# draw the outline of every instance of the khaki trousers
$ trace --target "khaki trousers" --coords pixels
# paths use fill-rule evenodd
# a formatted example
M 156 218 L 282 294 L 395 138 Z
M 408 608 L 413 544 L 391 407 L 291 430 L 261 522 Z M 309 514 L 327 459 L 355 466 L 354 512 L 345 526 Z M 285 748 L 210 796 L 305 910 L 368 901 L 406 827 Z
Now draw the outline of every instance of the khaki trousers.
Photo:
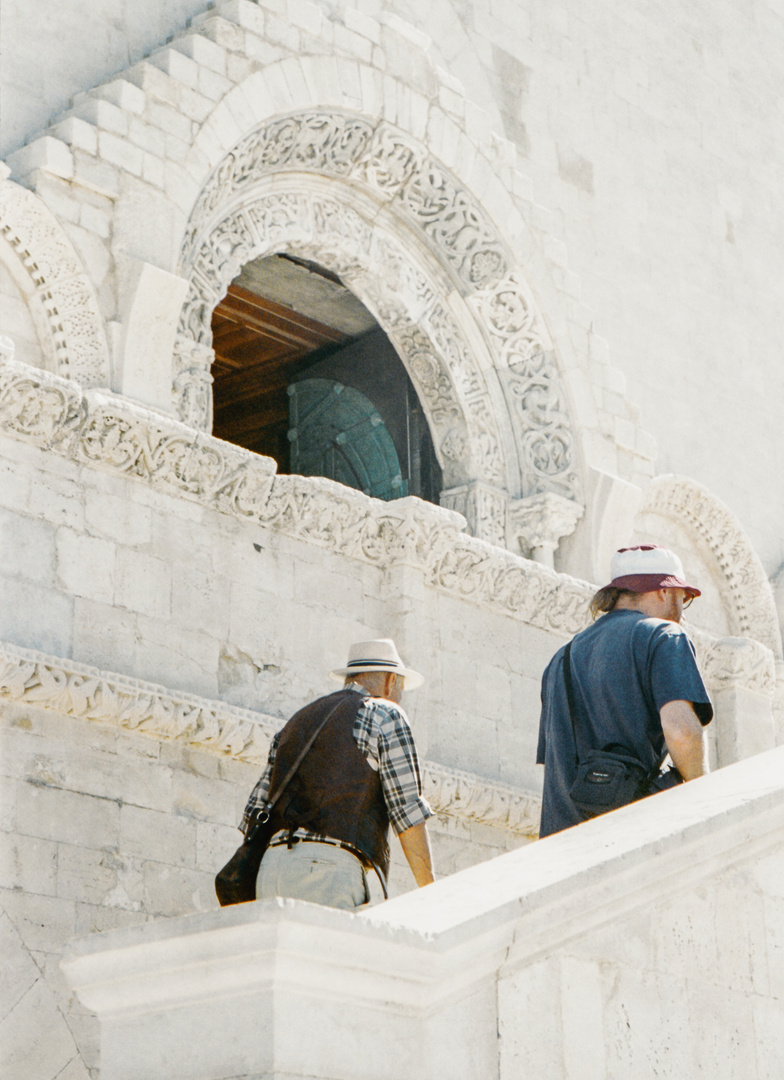
M 366 903 L 370 899 L 365 871 L 360 861 L 350 852 L 338 847 L 309 841 L 298 841 L 290 849 L 285 845 L 269 848 L 263 858 L 257 879 L 256 894 L 258 900 L 279 896 L 300 899 L 327 906 L 352 910 Z

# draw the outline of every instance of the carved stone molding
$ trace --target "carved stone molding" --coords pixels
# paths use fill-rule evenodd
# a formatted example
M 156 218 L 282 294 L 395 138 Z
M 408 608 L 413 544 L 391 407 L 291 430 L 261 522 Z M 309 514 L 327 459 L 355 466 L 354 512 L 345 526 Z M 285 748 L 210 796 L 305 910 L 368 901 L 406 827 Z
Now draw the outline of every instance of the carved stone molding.
M 778 657 L 782 657 L 782 639 L 772 588 L 761 563 L 737 518 L 723 503 L 702 486 L 688 479 L 667 474 L 653 480 L 645 495 L 642 510 L 670 517 L 692 530 L 712 553 L 721 570 L 732 605 L 730 612 L 733 630 L 741 636 L 752 638 L 766 646 Z
M 207 749 L 262 766 L 266 759 L 271 737 L 282 724 L 278 718 L 184 693 L 172 692 L 168 688 L 0 642 L 0 700 L 54 711 L 80 720 L 110 723 L 160 739 L 172 740 Z M 536 836 L 541 804 L 534 796 L 472 774 L 426 762 L 422 766 L 424 792 L 436 813 L 501 829 L 522 836 Z
M 480 780 L 476 775 L 425 762 L 422 769 L 423 792 L 435 813 L 506 830 L 517 835 L 534 838 L 538 835 L 541 807 L 541 799 L 506 785 L 490 783 Z
M 530 290 L 513 266 L 501 235 L 483 209 L 458 180 L 429 155 L 425 147 L 386 122 L 341 112 L 312 110 L 272 120 L 243 138 L 215 169 L 195 205 L 182 246 L 180 271 L 192 284 L 181 318 L 180 335 L 209 347 L 211 312 L 244 262 L 273 252 L 288 251 L 319 261 L 341 277 L 372 310 L 406 362 L 428 417 L 449 487 L 474 480 L 528 494 L 549 490 L 579 500 L 574 438 L 549 335 Z M 470 307 L 465 314 L 477 324 L 467 331 L 437 299 L 446 289 L 430 284 L 409 243 L 395 244 L 394 234 L 416 237 L 423 251 L 429 250 Z M 489 349 L 494 366 L 502 372 L 516 450 L 503 449 L 486 378 L 476 356 L 477 342 Z M 346 200 L 306 198 L 307 180 L 303 173 L 339 181 Z M 286 194 L 260 197 L 265 178 L 286 172 L 290 181 Z M 372 196 L 368 222 L 357 211 L 356 187 Z M 201 400 L 204 381 L 190 393 L 182 377 L 175 396 Z M 206 431 L 208 409 L 200 409 L 198 424 Z
M 171 421 L 122 398 L 112 398 L 18 362 L 0 361 L 0 432 L 78 462 L 125 476 L 325 549 L 384 568 L 405 564 L 420 569 L 428 585 L 567 638 L 589 624 L 588 604 L 595 588 L 462 532 L 463 519 L 449 508 L 436 507 L 413 497 L 384 503 L 328 479 L 273 475 L 274 462 Z M 727 645 L 689 628 L 701 649 L 710 678 L 772 694 L 775 681 L 772 651 L 750 640 L 741 650 L 732 637 Z
M 714 690 L 735 686 L 754 691 L 772 699 L 777 689 L 776 663 L 772 651 L 757 641 L 744 637 L 730 637 L 715 639 L 704 633 L 690 627 L 688 632 L 695 644 L 700 669 L 707 685 Z
M 454 482 L 478 473 L 496 484 L 504 484 L 507 468 L 486 386 L 463 339 L 456 321 L 436 297 L 436 289 L 414 265 L 406 249 L 349 205 L 313 192 L 253 195 L 252 189 L 245 204 L 219 221 L 193 253 L 189 290 L 181 316 L 175 352 L 175 398 L 181 419 L 206 431 L 211 427 L 209 369 L 212 310 L 244 263 L 277 250 L 294 248 L 298 254 L 322 263 L 348 283 L 387 329 L 408 368 L 428 418 L 437 448 L 446 443 L 450 454 L 442 459 L 445 473 Z M 446 438 L 458 427 L 463 432 L 462 442 Z
M 521 553 L 551 568 L 554 564 L 553 556 L 559 542 L 563 537 L 571 535 L 584 511 L 581 505 L 557 495 L 547 492 L 517 500 L 510 505 L 508 514 L 510 546 L 517 544 Z
M 198 433 L 175 421 L 171 421 L 125 399 L 81 389 L 78 385 L 19 362 L 0 362 L 0 430 L 34 443 L 43 449 L 54 450 L 79 463 L 88 463 L 121 475 L 135 477 L 178 494 L 194 497 L 213 507 L 245 518 L 254 516 L 268 497 L 275 462 Z
M 185 693 L 172 692 L 163 687 L 5 643 L 0 643 L 0 699 L 52 710 L 81 719 L 106 722 L 164 739 L 177 739 L 189 744 L 209 747 L 251 761 L 265 760 L 270 738 L 277 726 L 273 718 Z
M 480 483 L 476 483 L 446 490 L 441 493 L 441 505 L 462 515 L 466 520 L 472 535 L 500 547 L 506 547 L 507 512 L 508 500 L 506 493 Z
M 31 192 L 7 179 L 0 182 L 0 231 L 17 257 L 21 271 L 29 277 L 31 289 L 27 296 L 40 307 L 42 318 L 37 321 L 49 327 L 52 365 L 57 374 L 73 379 L 86 386 L 109 386 L 109 354 L 105 330 L 93 286 L 76 252 L 61 225 L 42 200 Z

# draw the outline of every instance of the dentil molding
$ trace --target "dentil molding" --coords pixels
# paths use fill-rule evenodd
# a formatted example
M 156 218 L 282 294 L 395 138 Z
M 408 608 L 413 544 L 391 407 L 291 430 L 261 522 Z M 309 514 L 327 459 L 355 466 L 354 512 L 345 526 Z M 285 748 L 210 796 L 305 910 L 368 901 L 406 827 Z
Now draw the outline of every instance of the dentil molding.
M 16 260 L 16 274 L 25 275 L 28 280 L 26 298 L 40 313 L 39 324 L 49 327 L 49 340 L 41 343 L 57 373 L 90 386 L 109 385 L 109 353 L 105 330 L 93 284 L 60 222 L 39 197 L 12 181 L 0 178 L 0 234 L 7 242 Z

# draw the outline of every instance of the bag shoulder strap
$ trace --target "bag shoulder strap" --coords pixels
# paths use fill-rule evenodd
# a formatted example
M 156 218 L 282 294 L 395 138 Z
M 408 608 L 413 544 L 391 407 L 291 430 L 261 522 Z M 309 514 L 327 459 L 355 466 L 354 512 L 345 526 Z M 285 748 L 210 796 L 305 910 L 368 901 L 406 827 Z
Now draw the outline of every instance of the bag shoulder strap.
M 566 689 L 568 709 L 573 735 L 575 750 L 575 766 L 579 768 L 580 761 L 579 748 L 580 742 L 575 721 L 576 710 L 573 685 L 571 673 L 570 653 L 571 649 L 572 641 L 569 641 L 566 646 L 563 658 L 563 671 Z
M 265 807 L 257 811 L 254 827 L 248 834 L 248 840 L 252 838 L 257 829 L 267 822 L 272 810 L 277 803 L 319 735 L 333 715 L 340 707 L 346 699 L 341 699 L 326 715 L 309 738 L 305 745 L 274 794 L 267 802 Z

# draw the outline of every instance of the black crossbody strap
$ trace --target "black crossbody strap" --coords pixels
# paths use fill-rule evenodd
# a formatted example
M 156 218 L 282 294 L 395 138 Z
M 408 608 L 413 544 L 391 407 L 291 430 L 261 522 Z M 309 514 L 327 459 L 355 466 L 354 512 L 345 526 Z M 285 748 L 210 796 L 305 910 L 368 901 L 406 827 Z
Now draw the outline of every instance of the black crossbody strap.
M 328 713 L 310 737 L 273 796 L 267 802 L 266 806 L 257 811 L 254 827 L 249 833 L 247 839 L 252 839 L 257 830 L 269 820 L 270 814 L 286 788 L 296 773 L 302 762 L 313 745 L 316 739 L 333 715 L 340 707 L 346 699 L 341 699 Z
M 571 674 L 570 653 L 572 642 L 570 641 L 566 646 L 563 658 L 563 671 L 566 689 L 569 716 L 572 728 L 575 747 L 575 766 L 579 768 L 579 739 L 575 722 L 576 711 L 573 686 Z

